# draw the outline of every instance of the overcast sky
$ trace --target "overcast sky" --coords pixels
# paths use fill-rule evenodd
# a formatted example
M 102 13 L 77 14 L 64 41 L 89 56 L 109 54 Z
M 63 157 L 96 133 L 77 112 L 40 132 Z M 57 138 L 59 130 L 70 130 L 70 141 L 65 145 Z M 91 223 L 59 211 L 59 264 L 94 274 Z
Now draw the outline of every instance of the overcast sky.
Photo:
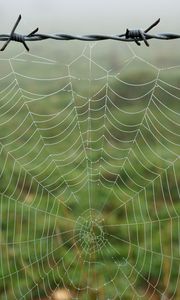
M 79 0 L 6 0 L 0 0 L 0 17 L 1 27 L 0 31 L 5 31 L 2 33 L 8 33 L 20 12 L 23 18 L 19 27 L 20 31 L 24 32 L 29 31 L 38 26 L 39 26 L 41 32 L 61 32 L 94 33 L 116 33 L 123 32 L 128 27 L 140 27 L 144 28 L 160 17 L 162 21 L 156 31 L 163 31 L 161 30 L 180 32 L 180 0 L 153 0 L 149 1 L 145 0 Z

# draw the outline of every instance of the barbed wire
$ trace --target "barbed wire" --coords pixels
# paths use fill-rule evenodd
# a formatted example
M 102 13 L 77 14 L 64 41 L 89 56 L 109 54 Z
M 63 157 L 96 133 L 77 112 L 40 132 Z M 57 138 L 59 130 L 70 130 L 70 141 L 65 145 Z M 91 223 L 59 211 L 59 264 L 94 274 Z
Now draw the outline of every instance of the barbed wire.
M 79 35 L 59 33 L 55 34 L 45 34 L 37 33 L 40 28 L 37 28 L 27 35 L 21 35 L 23 34 L 14 33 L 21 19 L 21 15 L 20 14 L 10 34 L 0 34 L 0 41 L 7 41 L 2 47 L 0 51 L 4 51 L 10 42 L 13 41 L 18 42 L 23 44 L 27 51 L 29 51 L 29 47 L 27 46 L 26 42 L 40 41 L 49 39 L 56 40 L 72 40 L 89 41 L 93 41 L 114 40 L 124 42 L 135 42 L 140 47 L 142 40 L 148 48 L 149 46 L 148 40 L 152 39 L 167 40 L 178 39 L 180 38 L 180 34 L 169 33 L 149 34 L 148 32 L 160 23 L 160 19 L 159 19 L 151 25 L 145 30 L 139 29 L 135 29 L 131 30 L 127 29 L 125 33 L 121 34 L 111 35 L 93 34 L 83 35 Z

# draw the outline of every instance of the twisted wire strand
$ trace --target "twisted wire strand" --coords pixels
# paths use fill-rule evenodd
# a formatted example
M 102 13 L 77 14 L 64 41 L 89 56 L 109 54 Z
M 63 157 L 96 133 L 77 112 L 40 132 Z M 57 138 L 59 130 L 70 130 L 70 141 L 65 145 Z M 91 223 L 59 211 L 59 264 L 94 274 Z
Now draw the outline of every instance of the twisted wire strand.
M 115 40 L 125 42 L 134 42 L 134 38 L 129 38 L 127 39 L 125 34 L 117 35 L 104 35 L 98 34 L 86 35 L 80 36 L 82 35 L 75 35 L 59 33 L 60 34 L 36 34 L 30 37 L 26 35 L 23 35 L 24 41 L 32 42 L 35 41 L 40 41 L 49 39 L 58 40 L 71 40 L 90 41 L 94 41 L 111 40 Z M 162 33 L 158 34 L 154 34 L 154 35 L 149 34 L 145 34 L 146 40 L 154 39 L 167 40 L 178 39 L 180 38 L 180 34 L 166 33 Z M 0 41 L 6 41 L 9 39 L 10 35 L 6 34 L 0 34 Z M 142 38 L 138 38 L 139 42 L 144 40 Z M 15 41 L 20 42 L 22 41 L 15 40 Z
M 144 31 L 140 29 L 131 30 L 127 29 L 125 33 L 121 34 L 108 35 L 106 34 L 92 34 L 84 35 L 66 34 L 62 33 L 52 34 L 45 34 L 37 33 L 38 29 L 37 28 L 27 35 L 23 35 L 15 33 L 15 31 L 21 19 L 21 15 L 20 14 L 10 34 L 0 34 L 0 41 L 4 41 L 6 42 L 0 50 L 4 51 L 8 44 L 12 41 L 19 42 L 23 44 L 27 51 L 30 51 L 26 43 L 26 42 L 41 41 L 49 39 L 54 40 L 67 40 L 92 41 L 114 40 L 124 42 L 135 42 L 139 47 L 142 40 L 146 46 L 149 46 L 148 40 L 154 39 L 163 40 L 167 40 L 178 39 L 180 38 L 180 34 L 168 33 L 149 34 L 148 32 L 160 22 L 160 18 L 155 22 Z

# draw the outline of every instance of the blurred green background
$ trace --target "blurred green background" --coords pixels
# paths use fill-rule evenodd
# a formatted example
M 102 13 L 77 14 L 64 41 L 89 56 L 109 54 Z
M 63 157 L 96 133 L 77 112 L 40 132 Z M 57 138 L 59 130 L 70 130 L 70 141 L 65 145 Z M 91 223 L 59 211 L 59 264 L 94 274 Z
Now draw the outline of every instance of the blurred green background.
M 15 56 L 10 48 L 0 61 L 1 79 L 0 102 L 0 168 L 1 174 L 0 197 L 0 299 L 65 299 L 153 299 L 180 299 L 179 269 L 179 215 L 180 211 L 179 194 L 179 119 L 180 69 L 177 58 L 164 55 L 151 55 L 143 49 L 127 45 L 108 42 L 85 44 L 62 43 L 60 49 L 47 42 L 42 56 L 41 46 L 33 48 L 30 54 L 22 52 Z M 65 296 L 52 296 L 55 289 L 67 289 L 71 293 Z

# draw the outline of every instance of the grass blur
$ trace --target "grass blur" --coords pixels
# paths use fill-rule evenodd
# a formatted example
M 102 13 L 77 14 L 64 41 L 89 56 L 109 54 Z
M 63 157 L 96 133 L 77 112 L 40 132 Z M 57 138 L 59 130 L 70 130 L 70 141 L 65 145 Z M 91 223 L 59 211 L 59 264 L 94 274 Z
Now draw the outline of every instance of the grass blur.
M 73 298 L 92 300 L 97 299 L 140 299 L 148 300 L 173 299 L 178 300 L 180 296 L 179 269 L 179 217 L 180 209 L 178 185 L 180 178 L 180 167 L 177 158 L 179 154 L 178 122 L 180 69 L 176 68 L 161 71 L 137 57 L 132 58 L 132 53 L 123 52 L 122 56 L 111 56 L 107 59 L 100 57 L 101 49 L 96 46 L 98 61 L 93 53 L 90 61 L 90 51 L 87 46 L 76 61 L 77 53 L 72 53 L 68 59 L 64 50 L 60 63 L 56 63 L 24 54 L 10 62 L 1 60 L 0 153 L 0 168 L 1 174 L 0 199 L 0 299 L 4 300 L 27 299 L 46 299 L 57 287 L 69 289 Z M 90 209 L 102 214 L 104 241 L 93 255 L 84 244 L 76 240 L 76 226 L 78 219 Z M 96 231 L 102 228 L 97 226 Z

